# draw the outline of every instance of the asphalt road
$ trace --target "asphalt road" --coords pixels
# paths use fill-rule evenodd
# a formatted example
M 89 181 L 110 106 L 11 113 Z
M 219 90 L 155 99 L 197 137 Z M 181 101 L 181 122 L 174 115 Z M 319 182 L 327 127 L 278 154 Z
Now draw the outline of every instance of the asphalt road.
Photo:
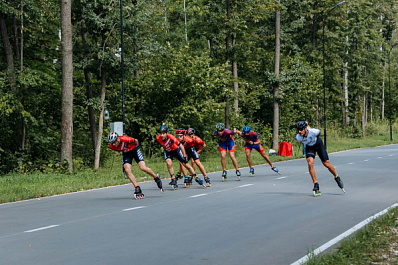
M 0 205 L 0 265 L 42 264 L 157 264 L 168 265 L 185 264 L 215 264 L 219 265 L 246 264 L 290 264 L 372 215 L 398 202 L 398 144 L 374 148 L 360 149 L 330 154 L 330 161 L 335 167 L 345 185 L 346 195 L 338 188 L 332 177 L 317 157 L 315 167 L 323 196 L 314 198 L 312 194 L 312 184 L 305 159 L 275 163 L 282 175 L 275 174 L 268 165 L 255 166 L 256 176 L 250 178 L 246 164 L 241 166 L 242 180 L 238 181 L 233 171 L 228 171 L 228 182 L 221 182 L 221 172 L 209 174 L 213 187 L 203 188 L 195 183 L 190 189 L 182 188 L 182 182 L 178 191 L 173 191 L 164 179 L 165 193 L 161 194 L 153 181 L 140 184 L 147 199 L 133 200 L 133 185 L 126 185 Z M 253 151 L 252 155 L 260 155 Z

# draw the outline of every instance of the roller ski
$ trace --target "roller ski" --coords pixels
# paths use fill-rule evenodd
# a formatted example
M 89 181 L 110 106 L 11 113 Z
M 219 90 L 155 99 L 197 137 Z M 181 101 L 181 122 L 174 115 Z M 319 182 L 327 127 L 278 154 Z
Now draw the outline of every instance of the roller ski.
M 314 183 L 313 193 L 314 197 L 321 196 L 321 191 L 319 189 L 319 185 L 318 183 Z
M 241 180 L 240 175 L 241 177 L 241 174 L 239 170 L 236 170 L 236 177 L 237 175 L 239 182 Z
M 173 190 L 178 190 L 179 186 L 178 188 L 177 179 L 176 178 L 172 178 L 170 183 L 169 183 L 171 186 Z
M 191 177 L 187 175 L 184 177 L 184 184 L 186 188 L 187 188 L 191 187 L 192 183 L 192 177 Z
M 211 185 L 209 177 L 205 176 L 204 175 L 204 179 L 207 185 L 207 187 L 211 187 Z
M 160 176 L 158 173 L 154 179 L 155 183 L 156 181 L 157 186 L 160 190 L 163 194 L 164 192 L 164 188 L 163 190 L 162 182 L 160 178 Z
M 137 199 L 144 199 L 145 197 L 145 196 L 142 192 L 141 188 L 138 186 L 135 187 L 134 198 Z
M 342 181 L 338 175 L 336 178 L 335 176 L 335 180 L 339 188 L 341 188 L 341 189 L 344 193 L 346 192 L 344 188 L 344 185 Z
M 227 181 L 227 171 L 225 170 L 223 170 L 222 175 L 222 181 L 224 181 L 222 182 Z
M 198 177 L 196 175 L 195 177 L 195 181 L 200 185 L 206 188 L 206 185 L 204 185 L 204 181 Z
M 278 168 L 277 168 L 274 166 L 272 166 L 271 169 L 272 170 L 278 174 L 281 175 L 279 172 Z
M 251 177 L 254 177 L 255 175 L 254 170 L 255 169 L 251 167 L 249 172 Z

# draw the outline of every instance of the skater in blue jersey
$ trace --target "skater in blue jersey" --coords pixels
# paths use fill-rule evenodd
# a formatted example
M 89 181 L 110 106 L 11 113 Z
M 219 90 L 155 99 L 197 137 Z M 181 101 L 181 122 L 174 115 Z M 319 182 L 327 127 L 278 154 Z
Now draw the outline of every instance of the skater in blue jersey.
M 296 124 L 296 126 L 298 133 L 296 136 L 296 141 L 306 144 L 306 157 L 308 164 L 309 172 L 314 184 L 313 192 L 315 197 L 321 195 L 319 187 L 319 183 L 317 181 L 316 174 L 314 168 L 314 161 L 317 153 L 322 162 L 325 167 L 332 173 L 337 184 L 342 190 L 345 194 L 344 186 L 343 183 L 338 175 L 335 170 L 334 166 L 329 162 L 329 158 L 326 150 L 320 137 L 320 130 L 313 128 L 308 128 L 308 124 L 304 121 L 301 121 Z

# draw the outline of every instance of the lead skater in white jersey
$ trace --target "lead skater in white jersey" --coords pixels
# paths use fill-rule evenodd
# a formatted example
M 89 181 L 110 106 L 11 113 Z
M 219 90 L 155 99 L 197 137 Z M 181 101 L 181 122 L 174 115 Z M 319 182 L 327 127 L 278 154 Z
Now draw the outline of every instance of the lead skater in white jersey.
M 314 185 L 313 192 L 314 196 L 320 196 L 321 192 L 319 188 L 319 184 L 317 180 L 316 175 L 314 168 L 314 161 L 317 153 L 322 162 L 325 167 L 332 173 L 337 184 L 342 190 L 345 194 L 344 185 L 340 178 L 336 172 L 334 166 L 329 162 L 329 158 L 326 150 L 320 137 L 320 130 L 313 128 L 307 128 L 307 124 L 305 121 L 301 121 L 296 124 L 296 126 L 298 133 L 296 136 L 296 141 L 306 144 L 306 157 L 308 164 L 309 172 L 313 181 Z

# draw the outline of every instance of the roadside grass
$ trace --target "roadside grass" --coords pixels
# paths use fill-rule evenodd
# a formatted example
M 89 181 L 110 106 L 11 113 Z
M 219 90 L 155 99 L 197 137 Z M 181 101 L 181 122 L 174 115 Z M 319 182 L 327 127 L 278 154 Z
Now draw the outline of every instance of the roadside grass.
M 90 169 L 81 170 L 72 174 L 50 173 L 44 173 L 36 172 L 28 174 L 11 173 L 0 177 L 0 203 L 11 202 L 60 194 L 104 187 L 109 186 L 126 184 L 131 182 L 124 176 L 121 161 L 121 153 L 115 152 L 108 150 L 111 154 L 102 167 L 97 171 Z M 371 147 L 390 144 L 389 136 L 382 136 L 378 135 L 364 138 L 347 138 L 339 136 L 334 130 L 328 133 L 327 143 L 328 153 L 356 148 Z M 201 157 L 201 161 L 208 173 L 213 172 L 220 172 L 220 179 L 222 170 L 219 152 L 214 149 L 212 151 L 206 150 Z M 155 173 L 159 173 L 163 179 L 166 178 L 163 182 L 165 187 L 168 183 L 169 174 L 163 157 L 155 157 L 146 160 L 146 165 L 151 168 Z M 237 142 L 235 157 L 236 156 L 240 170 L 243 176 L 249 172 L 243 142 L 240 138 Z M 292 157 L 272 156 L 270 158 L 273 163 L 292 159 L 303 158 L 301 145 L 292 139 L 294 154 Z M 133 163 L 133 173 L 138 181 L 153 181 L 151 177 L 139 170 L 137 166 Z M 253 150 L 251 157 L 254 165 L 265 164 L 266 162 L 257 151 Z M 227 153 L 227 169 L 233 169 L 233 165 Z M 179 164 L 177 160 L 173 160 L 173 167 L 176 173 L 179 168 Z M 229 172 L 228 177 L 232 178 L 236 177 L 234 172 Z M 398 139 L 397 133 L 392 139 Z M 263 145 L 267 153 L 268 151 L 267 146 Z M 283 175 L 283 168 L 279 168 L 280 171 Z M 195 171 L 200 174 L 198 167 Z M 391 143 L 398 143 L 396 140 Z
M 398 206 L 393 209 L 390 209 L 385 215 L 375 220 L 349 238 L 341 242 L 337 248 L 328 253 L 321 254 L 317 256 L 311 256 L 309 260 L 304 264 L 309 265 L 350 265 L 355 264 L 362 265 L 366 264 L 389 265 L 398 264 Z

